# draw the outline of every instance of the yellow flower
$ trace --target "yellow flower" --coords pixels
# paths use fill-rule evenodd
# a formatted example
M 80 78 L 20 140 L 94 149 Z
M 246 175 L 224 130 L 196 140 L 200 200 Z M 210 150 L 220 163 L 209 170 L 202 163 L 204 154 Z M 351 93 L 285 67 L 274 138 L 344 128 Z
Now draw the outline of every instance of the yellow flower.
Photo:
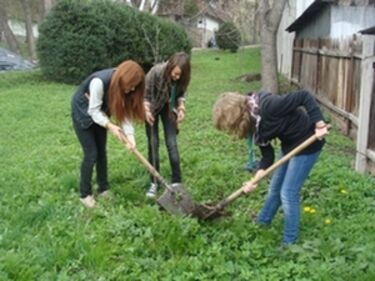
M 311 208 L 309 207 L 304 207 L 303 211 L 304 209 L 304 212 L 310 212 Z
M 312 214 L 316 213 L 316 209 L 312 208 L 310 210 L 311 215 Z
M 348 191 L 346 189 L 342 189 L 339 191 L 343 194 L 348 194 Z
M 328 225 L 331 224 L 331 220 L 327 218 L 327 220 L 326 218 L 324 222 L 326 222 L 324 223 Z

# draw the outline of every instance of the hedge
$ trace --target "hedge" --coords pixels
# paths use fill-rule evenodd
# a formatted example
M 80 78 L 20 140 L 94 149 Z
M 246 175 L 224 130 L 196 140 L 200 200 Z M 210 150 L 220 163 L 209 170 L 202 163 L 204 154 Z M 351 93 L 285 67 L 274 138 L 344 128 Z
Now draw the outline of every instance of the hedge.
M 217 44 L 220 49 L 229 50 L 232 52 L 236 52 L 238 49 L 241 43 L 241 37 L 239 29 L 232 23 L 228 22 L 226 22 L 220 26 L 218 31 L 217 31 L 215 35 Z
M 39 28 L 39 38 L 37 44 L 38 57 L 42 73 L 49 79 L 61 82 L 77 84 L 88 75 L 94 71 L 115 66 L 127 59 L 133 59 L 142 65 L 146 70 L 155 63 L 166 59 L 175 52 L 184 51 L 190 54 L 192 45 L 183 28 L 175 23 L 139 11 L 126 5 L 105 1 L 60 0 L 54 7 Z

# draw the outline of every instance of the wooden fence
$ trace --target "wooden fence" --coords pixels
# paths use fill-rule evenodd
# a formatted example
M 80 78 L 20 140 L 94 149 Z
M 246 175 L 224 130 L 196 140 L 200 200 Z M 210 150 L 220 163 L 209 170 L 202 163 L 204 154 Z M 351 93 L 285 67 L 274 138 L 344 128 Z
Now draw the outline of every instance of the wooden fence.
M 375 171 L 375 76 L 375 36 L 362 36 L 358 35 L 347 39 L 295 39 L 293 48 L 292 81 L 313 92 L 321 103 L 332 112 L 333 119 L 345 134 L 357 139 L 357 161 L 363 164 L 356 163 L 356 169 L 362 172 L 370 169 Z M 368 168 L 369 160 L 374 168 Z

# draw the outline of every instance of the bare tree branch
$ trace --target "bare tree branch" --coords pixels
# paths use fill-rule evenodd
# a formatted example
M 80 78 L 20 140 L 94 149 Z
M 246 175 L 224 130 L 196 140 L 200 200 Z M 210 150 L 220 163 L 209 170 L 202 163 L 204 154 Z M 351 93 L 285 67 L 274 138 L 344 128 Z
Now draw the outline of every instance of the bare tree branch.
M 18 54 L 20 53 L 19 45 L 15 36 L 10 27 L 8 23 L 8 17 L 6 7 L 3 3 L 1 6 L 0 4 L 0 26 L 1 26 L 0 30 L 2 30 L 4 34 L 5 39 L 10 50 Z
M 24 14 L 25 18 L 26 37 L 28 48 L 29 55 L 33 61 L 34 60 L 35 60 L 37 56 L 36 55 L 35 38 L 34 37 L 33 30 L 32 13 L 30 3 L 28 0 L 20 0 Z
M 155 26 L 156 30 L 155 39 L 154 41 L 151 40 L 147 33 L 146 29 L 143 24 L 141 26 L 146 40 L 148 44 L 152 51 L 154 59 L 154 63 L 161 61 L 160 60 L 160 54 L 159 39 L 160 29 L 158 25 Z
M 142 11 L 145 9 L 145 5 L 147 1 L 146 0 L 142 0 L 140 6 L 139 5 L 139 10 Z
M 151 14 L 156 15 L 157 11 L 158 13 L 159 3 L 161 1 L 157 0 L 150 0 L 152 1 L 151 4 Z

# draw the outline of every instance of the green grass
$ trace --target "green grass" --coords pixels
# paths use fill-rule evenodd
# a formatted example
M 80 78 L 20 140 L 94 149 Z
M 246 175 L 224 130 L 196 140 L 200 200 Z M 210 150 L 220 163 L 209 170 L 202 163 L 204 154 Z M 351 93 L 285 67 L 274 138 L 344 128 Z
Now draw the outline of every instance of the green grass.
M 261 228 L 251 223 L 249 216 L 260 208 L 264 200 L 266 184 L 262 184 L 255 193 L 240 198 L 228 206 L 231 216 L 210 222 L 200 222 L 195 219 L 175 217 L 159 210 L 155 203 L 144 198 L 148 182 L 148 174 L 141 164 L 110 135 L 108 145 L 109 175 L 114 198 L 109 201 L 101 201 L 95 210 L 84 209 L 78 201 L 78 184 L 81 150 L 72 128 L 70 116 L 70 99 L 76 87 L 45 81 L 39 71 L 0 74 L 0 280 L 245 280 L 375 280 L 375 198 L 373 178 L 359 175 L 351 169 L 355 148 L 353 142 L 334 131 L 328 138 L 328 142 L 302 193 L 303 200 L 302 207 L 313 207 L 317 213 L 302 213 L 301 242 L 284 251 L 279 248 L 282 232 L 282 215 L 278 214 L 270 228 Z M 178 138 L 182 164 L 183 178 L 187 188 L 197 202 L 217 201 L 240 187 L 242 182 L 252 176 L 241 170 L 247 159 L 246 142 L 235 140 L 213 129 L 211 118 L 211 107 L 220 93 L 234 90 L 244 92 L 259 89 L 259 82 L 249 84 L 233 79 L 241 74 L 260 71 L 260 49 L 246 49 L 236 54 L 214 51 L 193 53 L 192 79 L 187 104 L 187 115 Z M 137 147 L 146 156 L 146 140 L 143 126 L 137 125 Z M 161 149 L 162 164 L 161 173 L 169 180 L 170 170 L 164 146 Z M 325 224 L 325 219 L 330 219 L 332 224 Z

